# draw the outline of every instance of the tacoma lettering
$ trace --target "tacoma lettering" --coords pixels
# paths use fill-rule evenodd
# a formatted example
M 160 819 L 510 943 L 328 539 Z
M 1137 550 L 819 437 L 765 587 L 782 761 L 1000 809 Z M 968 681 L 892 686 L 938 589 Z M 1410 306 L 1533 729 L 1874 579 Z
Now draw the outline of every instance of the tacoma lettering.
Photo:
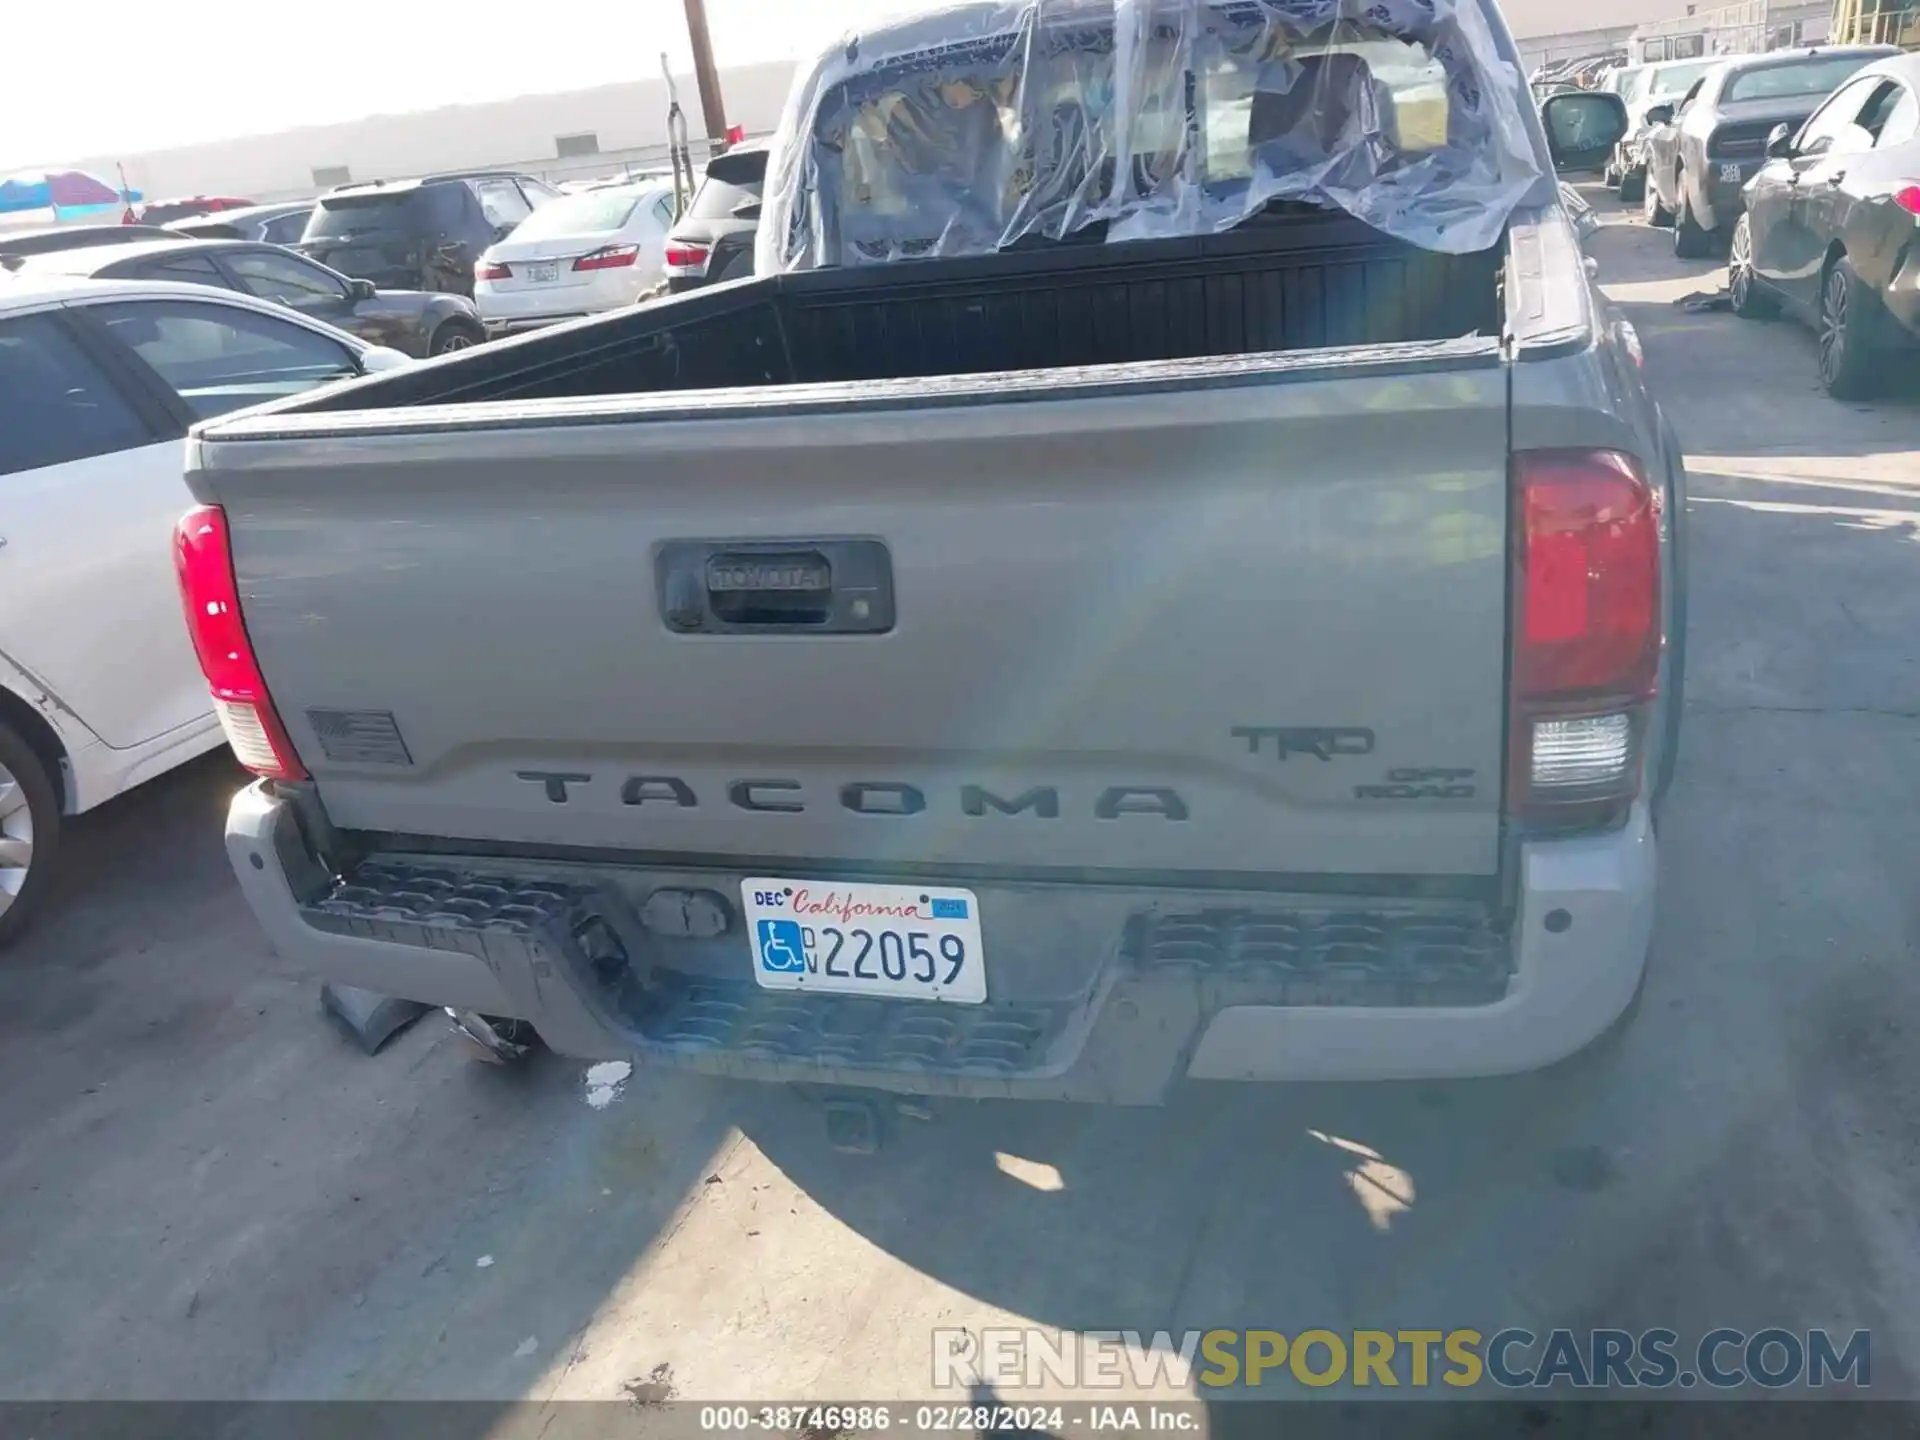
M 1035 786 L 1009 799 L 975 783 L 959 787 L 958 800 L 961 813 L 972 818 L 994 816 L 1055 821 L 1063 814 L 1060 791 L 1054 786 Z M 837 787 L 839 806 L 855 814 L 906 819 L 927 812 L 930 804 L 926 790 L 905 782 L 856 780 Z M 1147 816 L 1180 823 L 1191 818 L 1189 803 L 1173 788 L 1152 786 L 1118 786 L 1105 789 L 1093 803 L 1092 816 L 1103 821 Z M 805 786 L 797 780 L 778 778 L 730 780 L 724 788 L 727 803 L 737 809 L 757 814 L 797 814 L 809 812 Z M 681 809 L 699 808 L 701 801 L 691 783 L 673 776 L 633 776 L 621 781 L 619 796 L 622 805 L 639 808 L 655 803 Z M 558 805 L 572 804 L 580 787 L 592 786 L 595 776 L 577 772 L 515 771 L 515 779 L 540 786 L 548 802 Z
M 586 784 L 591 782 L 592 776 L 585 774 L 574 773 L 521 771 L 515 775 L 520 780 L 543 785 L 547 799 L 556 804 L 567 804 L 569 799 L 567 787 L 571 784 Z
M 961 808 L 968 816 L 981 817 L 989 808 L 1003 815 L 1014 816 L 1031 809 L 1037 818 L 1057 819 L 1060 811 L 1058 791 L 1050 787 L 1038 787 L 1027 791 L 1014 800 L 1004 800 L 982 787 L 971 785 L 961 788 Z
M 843 806 L 854 813 L 900 816 L 916 814 L 927 808 L 924 792 L 910 785 L 887 782 L 876 783 L 856 782 L 843 786 L 840 793 Z

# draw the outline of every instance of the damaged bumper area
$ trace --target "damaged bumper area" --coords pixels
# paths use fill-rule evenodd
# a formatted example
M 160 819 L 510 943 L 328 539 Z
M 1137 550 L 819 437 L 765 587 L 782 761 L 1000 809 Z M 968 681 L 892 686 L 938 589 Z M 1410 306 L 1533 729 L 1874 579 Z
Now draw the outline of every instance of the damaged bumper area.
M 323 979 L 433 1005 L 530 1022 L 556 1052 L 587 1059 L 624 1059 L 735 1078 L 827 1084 L 931 1095 L 1156 1104 L 1179 1078 L 1244 1080 L 1381 1079 L 1503 1074 L 1541 1067 L 1579 1050 L 1618 1019 L 1638 987 L 1651 930 L 1655 845 L 1643 815 L 1609 836 L 1523 845 L 1518 905 L 1504 924 L 1479 900 L 1410 900 L 1051 883 L 974 884 L 982 905 L 988 1002 L 966 1005 L 773 991 L 755 983 L 736 874 L 565 861 L 380 854 L 339 875 L 317 856 L 296 802 L 259 784 L 235 797 L 226 839 L 244 894 L 283 957 Z

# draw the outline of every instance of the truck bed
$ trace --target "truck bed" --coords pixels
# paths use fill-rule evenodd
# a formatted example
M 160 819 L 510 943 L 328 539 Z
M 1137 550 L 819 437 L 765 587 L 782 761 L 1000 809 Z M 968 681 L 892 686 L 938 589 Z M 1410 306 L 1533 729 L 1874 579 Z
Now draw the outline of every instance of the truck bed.
M 738 282 L 503 342 L 283 407 L 284 413 L 774 385 L 829 384 L 1436 341 L 1499 332 L 1501 248 L 1461 256 L 1441 254 L 1398 241 L 1347 216 L 1316 213 L 1275 216 L 1222 236 L 1106 247 L 1088 241 L 975 259 L 796 273 Z
M 302 768 L 319 864 L 274 841 L 286 874 L 281 940 L 341 955 L 334 976 L 373 988 L 405 982 L 435 1002 L 530 1018 L 567 1054 L 631 1053 L 733 1073 L 846 1077 L 964 1093 L 1150 1095 L 1176 1069 L 1219 974 L 1243 977 L 1234 1002 L 1440 1010 L 1497 1003 L 1512 974 L 1502 901 L 1511 386 L 1496 256 L 1422 253 L 1339 218 L 1312 217 L 1245 236 L 757 279 L 427 363 L 204 427 L 189 448 L 189 486 L 225 514 L 247 636 Z M 748 906 L 852 886 L 926 907 L 937 889 L 980 920 L 986 1001 L 904 1005 L 780 993 L 754 981 Z M 1169 1000 L 1102 1023 L 1114 984 L 1137 972 Z

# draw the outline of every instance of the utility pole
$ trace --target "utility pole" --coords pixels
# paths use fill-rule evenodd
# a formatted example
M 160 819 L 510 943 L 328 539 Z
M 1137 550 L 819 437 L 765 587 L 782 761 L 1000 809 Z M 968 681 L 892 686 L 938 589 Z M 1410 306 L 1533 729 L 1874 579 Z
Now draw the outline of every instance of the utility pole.
M 707 136 L 715 152 L 725 148 L 728 125 L 705 10 L 705 0 L 684 0 L 684 5 Z

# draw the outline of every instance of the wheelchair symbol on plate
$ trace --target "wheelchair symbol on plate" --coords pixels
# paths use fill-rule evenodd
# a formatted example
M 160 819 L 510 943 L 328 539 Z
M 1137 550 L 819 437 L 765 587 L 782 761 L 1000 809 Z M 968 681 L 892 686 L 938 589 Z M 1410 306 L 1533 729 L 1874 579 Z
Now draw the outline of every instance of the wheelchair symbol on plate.
M 794 920 L 762 919 L 757 922 L 758 947 L 763 971 L 780 974 L 804 974 L 805 968 L 802 927 Z

